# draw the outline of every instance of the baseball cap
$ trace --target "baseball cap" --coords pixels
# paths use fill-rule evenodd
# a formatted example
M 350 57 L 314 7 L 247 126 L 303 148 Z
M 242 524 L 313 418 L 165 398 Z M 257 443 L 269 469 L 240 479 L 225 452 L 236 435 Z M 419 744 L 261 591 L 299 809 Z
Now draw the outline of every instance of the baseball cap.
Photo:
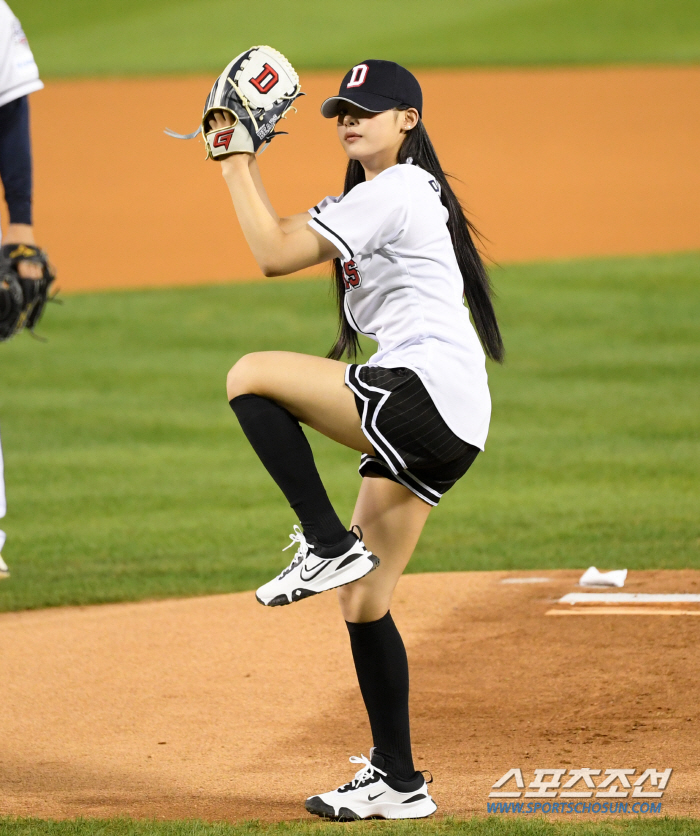
M 336 117 L 343 102 L 350 102 L 365 110 L 376 113 L 386 111 L 402 105 L 415 108 L 422 117 L 422 91 L 417 79 L 407 69 L 391 61 L 368 59 L 354 66 L 343 78 L 338 95 L 325 100 L 321 107 L 321 113 L 326 118 Z

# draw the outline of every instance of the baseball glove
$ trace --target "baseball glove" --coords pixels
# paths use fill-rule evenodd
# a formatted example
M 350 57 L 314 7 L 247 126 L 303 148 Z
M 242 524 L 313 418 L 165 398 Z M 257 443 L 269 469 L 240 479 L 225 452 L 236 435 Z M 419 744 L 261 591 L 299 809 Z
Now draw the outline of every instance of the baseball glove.
M 7 264 L 3 262 L 0 272 L 0 342 L 5 341 L 21 330 L 23 301 L 22 290 L 16 275 Z
M 266 147 L 274 138 L 286 132 L 276 131 L 275 126 L 301 94 L 298 74 L 282 54 L 268 46 L 257 46 L 249 49 L 231 61 L 215 82 L 205 104 L 200 128 L 188 135 L 180 135 L 166 128 L 165 133 L 176 138 L 190 139 L 202 133 L 207 151 L 207 159 L 221 160 L 236 153 L 257 153 L 261 146 Z M 233 120 L 233 125 L 211 131 L 207 119 L 216 111 L 229 113 Z
M 0 341 L 7 340 L 25 327 L 33 332 L 43 312 L 51 285 L 55 279 L 55 274 L 45 252 L 37 247 L 23 244 L 6 244 L 0 249 Z M 36 279 L 22 277 L 18 270 L 18 264 L 22 261 L 38 264 L 41 268 L 41 277 Z

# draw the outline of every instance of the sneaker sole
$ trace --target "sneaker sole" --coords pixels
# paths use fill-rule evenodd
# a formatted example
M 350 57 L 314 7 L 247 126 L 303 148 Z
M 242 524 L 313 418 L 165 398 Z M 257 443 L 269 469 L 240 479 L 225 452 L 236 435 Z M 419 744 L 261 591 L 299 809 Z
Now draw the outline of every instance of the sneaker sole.
M 265 606 L 271 607 L 288 605 L 297 601 L 334 589 L 347 585 L 365 577 L 376 569 L 380 564 L 380 560 L 374 555 L 372 555 L 373 566 L 365 573 L 355 578 L 338 583 L 320 590 L 300 589 L 296 589 L 300 594 L 292 600 L 285 593 L 276 596 L 268 602 L 261 599 L 256 592 L 256 600 L 261 604 Z
M 411 819 L 426 818 L 436 812 L 437 806 L 433 799 L 429 797 L 423 799 L 411 807 L 405 807 L 400 804 L 387 804 L 365 805 L 368 809 L 361 811 L 354 811 L 348 807 L 340 807 L 337 814 L 333 807 L 325 802 L 317 795 L 308 799 L 305 803 L 305 807 L 308 812 L 322 818 L 341 822 L 371 819 Z

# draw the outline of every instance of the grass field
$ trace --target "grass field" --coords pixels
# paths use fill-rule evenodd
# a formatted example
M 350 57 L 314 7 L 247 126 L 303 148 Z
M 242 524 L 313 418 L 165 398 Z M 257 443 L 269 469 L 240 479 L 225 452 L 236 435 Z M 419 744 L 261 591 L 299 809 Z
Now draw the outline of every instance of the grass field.
M 12 7 L 23 23 L 43 76 L 174 73 L 202 71 L 218 73 L 235 54 L 255 43 L 268 43 L 283 51 L 296 66 L 304 68 L 346 68 L 367 57 L 382 57 L 415 66 L 529 65 L 637 62 L 697 62 L 700 58 L 700 5 L 694 0 L 439 0 L 427 4 L 421 0 L 355 0 L 351 8 L 340 0 L 268 0 L 263 7 L 237 0 L 152 0 L 147 4 L 134 0 L 61 0 L 13 0 Z
M 24 335 L 4 345 L 0 373 L 0 405 L 9 509 L 5 555 L 14 575 L 0 584 L 0 609 L 5 610 L 251 589 L 287 563 L 281 552 L 295 518 L 247 444 L 226 402 L 223 385 L 227 369 L 244 352 L 274 348 L 324 354 L 334 334 L 334 312 L 327 285 L 320 281 L 263 282 L 176 290 L 77 295 L 49 310 L 40 328 L 50 341 L 41 344 Z M 698 463 L 700 256 L 692 255 L 516 266 L 494 271 L 508 356 L 506 366 L 489 368 L 495 412 L 486 452 L 433 514 L 409 571 L 580 567 L 675 568 L 700 566 L 696 486 Z M 344 520 L 349 517 L 359 484 L 356 454 L 310 432 L 322 475 Z
M 323 282 L 269 282 L 187 289 L 74 295 L 49 310 L 40 330 L 50 341 L 38 344 L 25 335 L 0 348 L 0 409 L 9 509 L 5 554 L 13 576 L 0 584 L 0 611 L 248 590 L 271 578 L 290 558 L 280 553 L 295 518 L 248 446 L 226 403 L 223 380 L 230 365 L 245 352 L 276 348 L 324 354 L 335 330 L 333 306 Z M 505 367 L 489 367 L 494 413 L 487 451 L 432 515 L 409 571 L 499 569 L 700 567 L 696 496 L 699 455 L 700 253 L 676 256 L 515 266 L 494 271 L 508 358 Z M 386 57 L 414 68 L 676 63 L 700 62 L 700 3 L 694 0 L 358 0 L 350 6 L 337 0 L 269 0 L 262 7 L 236 0 L 10 0 L 30 39 L 43 78 L 218 73 L 233 55 L 254 43 L 271 43 L 301 69 L 344 69 L 367 57 Z M 113 820 L 48 821 L 0 817 L 0 836 L 323 836 L 348 830 L 399 836 L 686 836 L 700 833 L 700 820 L 642 818 L 595 822 L 494 818 L 340 825 L 311 821 L 275 825 Z M 359 483 L 356 454 L 309 434 L 329 492 L 345 520 L 349 517 Z
M 484 836 L 693 836 L 700 833 L 700 822 L 686 818 L 647 818 L 640 816 L 629 821 L 587 822 L 549 822 L 540 817 L 531 820 L 493 817 L 464 820 L 446 819 L 439 821 L 374 821 L 346 824 L 310 821 L 266 825 L 250 822 L 234 825 L 219 823 L 209 824 L 198 821 L 174 822 L 138 821 L 125 819 L 111 820 L 46 821 L 35 819 L 0 819 L 0 836 L 327 836 L 340 833 L 368 833 L 386 836 Z

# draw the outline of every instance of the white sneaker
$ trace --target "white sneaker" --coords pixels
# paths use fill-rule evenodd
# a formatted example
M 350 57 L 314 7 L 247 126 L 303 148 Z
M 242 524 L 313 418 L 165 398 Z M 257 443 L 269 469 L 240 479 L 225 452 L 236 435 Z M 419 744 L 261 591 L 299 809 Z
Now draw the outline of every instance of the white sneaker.
M 350 762 L 364 764 L 351 781 L 333 791 L 311 797 L 306 800 L 305 806 L 307 811 L 318 816 L 339 821 L 349 821 L 376 817 L 385 819 L 424 818 L 437 811 L 437 806 L 428 791 L 426 782 L 422 775 L 413 782 L 405 782 L 410 787 L 414 782 L 416 786 L 408 791 L 398 791 L 389 786 L 383 779 L 388 774 L 362 755 L 361 757 L 350 756 Z
M 0 553 L 0 579 L 3 578 L 9 577 L 10 573 L 8 567 L 4 561 Z
M 356 581 L 374 570 L 379 564 L 379 559 L 366 548 L 360 536 L 347 552 L 335 558 L 323 558 L 312 553 L 314 546 L 308 543 L 301 529 L 295 524 L 294 534 L 290 535 L 291 543 L 284 550 L 298 543 L 299 547 L 292 562 L 274 579 L 260 587 L 256 593 L 257 601 L 267 606 L 281 606 Z

